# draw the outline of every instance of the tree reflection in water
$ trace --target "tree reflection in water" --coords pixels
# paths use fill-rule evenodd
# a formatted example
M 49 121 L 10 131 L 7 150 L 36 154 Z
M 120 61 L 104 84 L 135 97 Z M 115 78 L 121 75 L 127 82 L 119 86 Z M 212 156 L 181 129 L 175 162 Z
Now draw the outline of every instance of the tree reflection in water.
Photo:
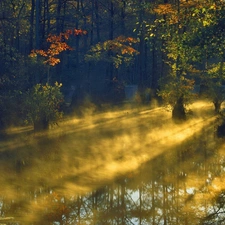
M 91 225 L 135 224 L 139 225 L 150 224 L 176 224 L 183 225 L 224 223 L 224 185 L 225 145 L 222 140 L 216 139 L 213 132 L 215 125 L 211 115 L 184 128 L 182 124 L 174 125 L 173 132 L 169 126 L 171 136 L 163 136 L 162 130 L 165 134 L 167 125 L 154 124 L 154 134 L 149 132 L 155 118 L 159 117 L 159 113 L 155 112 L 153 117 L 142 111 L 129 115 L 125 113 L 99 120 L 99 118 L 85 125 L 83 121 L 72 129 L 68 126 L 63 128 L 63 133 L 41 137 L 37 135 L 31 139 L 29 135 L 17 136 L 1 142 L 0 153 L 1 186 L 0 195 L 0 223 L 12 225 L 66 224 Z M 181 133 L 186 133 L 185 138 L 181 137 Z M 166 114 L 162 117 L 167 119 Z M 131 139 L 127 141 L 128 135 Z

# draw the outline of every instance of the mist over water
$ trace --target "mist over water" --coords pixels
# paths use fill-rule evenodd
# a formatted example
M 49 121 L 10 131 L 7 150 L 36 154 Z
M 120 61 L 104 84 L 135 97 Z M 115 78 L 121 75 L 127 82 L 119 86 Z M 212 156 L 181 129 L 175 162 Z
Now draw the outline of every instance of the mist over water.
M 196 224 L 207 215 L 212 206 L 211 202 L 224 187 L 223 183 L 224 143 L 213 135 L 216 124 L 212 105 L 201 101 L 190 106 L 193 112 L 185 123 L 174 123 L 171 119 L 171 113 L 160 107 L 149 109 L 149 107 L 124 107 L 94 114 L 87 113 L 83 118 L 71 117 L 64 120 L 59 125 L 44 133 L 33 133 L 30 128 L 15 128 L 9 129 L 7 138 L 1 141 L 0 150 L 0 168 L 1 172 L 0 181 L 2 185 L 0 192 L 0 210 L 2 218 L 9 218 L 7 224 L 167 224 Z M 187 217 L 191 217 L 192 223 L 187 223 Z

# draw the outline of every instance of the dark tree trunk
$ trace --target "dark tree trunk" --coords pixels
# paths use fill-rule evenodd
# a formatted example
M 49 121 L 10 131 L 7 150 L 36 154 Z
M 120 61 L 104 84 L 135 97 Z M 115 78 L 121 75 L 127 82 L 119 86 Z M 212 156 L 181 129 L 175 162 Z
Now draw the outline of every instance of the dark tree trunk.
M 185 108 L 184 105 L 183 100 L 183 96 L 181 96 L 177 101 L 172 111 L 172 118 L 175 120 L 185 120 L 186 118 Z
M 49 6 L 49 2 L 50 1 L 46 0 L 46 9 L 47 23 L 47 36 L 50 32 L 50 17 Z
M 121 16 L 121 34 L 124 35 L 126 34 L 125 18 L 126 17 L 125 12 L 126 3 L 125 0 L 122 0 Z
M 41 19 L 40 10 L 40 0 L 36 0 L 36 5 L 35 3 L 36 9 L 36 17 L 35 32 L 36 43 L 35 47 L 36 49 L 40 49 L 40 19 L 41 21 L 40 17 Z
M 213 104 L 214 104 L 215 112 L 218 113 L 219 113 L 221 109 L 221 105 L 222 103 L 218 101 L 214 101 Z
M 34 130 L 36 131 L 40 131 L 49 129 L 49 120 L 45 117 L 43 118 L 42 118 L 38 120 L 34 121 Z
M 35 0 L 32 0 L 31 10 L 30 17 L 30 33 L 29 48 L 29 52 L 32 52 L 30 51 L 34 48 L 33 44 L 34 28 L 34 18 L 35 4 Z
M 114 4 L 112 0 L 110 2 L 110 7 L 109 5 L 110 10 L 109 25 L 109 40 L 113 40 L 114 36 Z
M 25 3 L 23 3 L 19 11 L 19 13 L 17 17 L 16 28 L 16 47 L 19 51 L 21 50 L 20 47 L 21 47 L 20 44 L 20 28 L 21 24 L 20 17 L 22 13 L 23 9 L 25 5 Z
M 5 124 L 3 117 L 3 114 L 0 110 L 0 137 L 2 133 L 3 134 L 5 130 L 6 127 Z
M 158 76 L 156 68 L 157 61 L 156 56 L 157 52 L 156 54 L 155 43 L 155 38 L 153 38 L 152 43 L 152 59 L 151 74 L 151 88 L 154 90 L 155 94 L 158 87 Z
M 75 43 L 75 49 L 76 49 L 75 53 L 76 63 L 76 68 L 79 67 L 79 60 L 80 62 L 79 58 L 79 54 L 80 50 L 79 51 L 80 41 L 80 37 L 78 36 L 76 36 Z M 77 3 L 77 14 L 79 14 L 80 8 L 80 1 L 78 0 Z M 76 21 L 75 25 L 76 29 L 79 29 L 79 18 L 77 18 Z
M 94 39 L 93 37 L 94 27 L 94 10 L 95 8 L 94 1 L 92 1 L 92 5 L 91 16 L 91 22 L 90 37 L 90 45 L 93 45 L 94 40 L 93 42 Z
M 57 31 L 56 31 L 58 35 L 59 35 L 62 30 L 61 25 L 61 12 L 62 4 L 61 0 L 58 0 L 57 7 L 57 22 L 56 27 Z
M 95 10 L 96 24 L 97 39 L 97 42 L 100 42 L 100 33 L 99 18 L 99 8 L 98 10 L 99 6 L 98 8 L 98 2 L 99 1 L 95 0 Z
M 114 36 L 114 4 L 112 0 L 111 0 L 109 4 L 110 4 L 109 7 L 110 11 L 109 22 L 109 40 L 113 40 Z M 107 77 L 109 77 L 109 81 L 112 82 L 114 75 L 114 67 L 112 62 L 109 62 L 109 64 L 107 70 L 107 75 L 108 73 Z M 110 48 L 108 52 L 108 54 L 109 58 L 113 56 L 113 53 Z M 110 88 L 112 88 L 111 86 L 110 84 Z
M 144 49 L 145 51 L 144 46 L 144 32 L 143 17 L 144 15 L 143 14 L 144 12 L 142 8 L 141 8 L 139 12 L 139 22 L 141 25 L 140 30 L 141 28 L 140 32 L 140 36 L 139 39 L 140 37 L 139 49 L 139 53 L 140 53 L 138 57 L 139 57 L 138 66 L 139 64 L 139 89 L 141 86 L 141 90 L 143 88 L 144 80 Z M 142 1 L 140 1 L 140 7 L 142 7 L 141 4 L 142 6 Z
M 222 124 L 217 127 L 216 134 L 218 138 L 224 138 L 225 136 L 225 122 L 222 123 Z

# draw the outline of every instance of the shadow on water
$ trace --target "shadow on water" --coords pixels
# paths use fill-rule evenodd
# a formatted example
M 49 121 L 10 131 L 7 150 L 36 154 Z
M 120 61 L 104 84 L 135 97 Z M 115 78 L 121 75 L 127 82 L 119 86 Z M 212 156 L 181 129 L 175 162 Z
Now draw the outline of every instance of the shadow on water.
M 0 193 L 0 210 L 2 221 L 7 224 L 113 224 L 198 224 L 212 212 L 213 206 L 211 202 L 215 201 L 216 197 L 224 188 L 222 182 L 224 171 L 225 154 L 223 152 L 224 145 L 223 140 L 217 140 L 214 136 L 215 119 L 208 104 L 202 104 L 194 116 L 183 124 L 174 124 L 169 113 L 160 108 L 152 110 L 143 109 L 135 110 L 130 109 L 104 113 L 81 119 L 69 119 L 56 128 L 46 133 L 34 133 L 12 130 L 8 132 L 13 138 L 2 140 L 0 148 L 0 179 L 2 186 Z

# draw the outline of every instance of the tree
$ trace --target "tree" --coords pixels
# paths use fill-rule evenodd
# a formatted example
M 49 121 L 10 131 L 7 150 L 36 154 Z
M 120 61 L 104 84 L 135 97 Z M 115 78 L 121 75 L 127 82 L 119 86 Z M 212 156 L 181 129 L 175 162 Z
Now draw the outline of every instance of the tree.
M 223 67 L 224 63 L 223 60 L 222 62 L 215 64 L 211 65 L 209 69 L 207 71 L 207 78 L 205 79 L 205 83 L 207 87 L 206 93 L 206 97 L 210 99 L 211 103 L 212 101 L 214 105 L 215 112 L 218 113 L 221 111 L 221 106 L 225 99 L 225 89 L 223 86 L 223 84 L 225 80 L 225 71 Z
M 192 73 L 193 69 L 192 63 L 194 60 L 190 53 L 191 49 L 189 47 L 187 43 L 189 36 L 189 32 L 192 32 L 192 30 L 187 30 L 187 21 L 191 22 L 189 15 L 192 9 L 189 7 L 193 6 L 188 4 L 182 5 L 179 0 L 175 4 L 171 4 L 167 3 L 163 4 L 159 4 L 154 10 L 160 16 L 161 14 L 161 19 L 157 18 L 154 22 L 160 25 L 161 33 L 161 37 L 163 44 L 162 49 L 166 56 L 165 62 L 169 65 L 169 72 L 167 76 L 161 79 L 160 88 L 158 94 L 160 96 L 171 106 L 172 110 L 172 118 L 180 120 L 186 118 L 186 112 L 185 107 L 188 103 L 192 94 L 190 93 L 193 88 L 194 82 L 190 75 Z
M 116 68 L 117 68 L 124 63 L 127 64 L 131 63 L 133 56 L 138 54 L 138 52 L 134 47 L 133 49 L 132 44 L 134 44 L 138 42 L 138 40 L 134 38 L 130 37 L 128 37 L 120 36 L 112 40 L 108 40 L 104 42 L 94 45 L 86 55 L 86 60 L 89 61 L 104 61 L 108 62 L 113 63 Z
M 68 40 L 70 35 L 73 34 L 77 36 L 77 35 L 86 34 L 86 31 L 78 30 L 79 29 L 76 29 L 72 30 L 68 30 L 64 33 L 60 33 L 59 35 L 55 35 L 49 34 L 47 40 L 50 44 L 49 48 L 46 50 L 32 50 L 31 54 L 30 55 L 31 57 L 35 57 L 38 55 L 40 55 L 44 57 L 44 59 L 43 63 L 48 65 L 47 83 L 51 82 L 50 81 L 50 66 L 54 66 L 60 63 L 60 59 L 58 57 L 59 54 L 64 51 L 68 50 L 72 50 L 72 48 L 64 41 L 67 40 Z
M 224 47 L 225 43 L 224 39 L 225 35 L 225 30 L 223 25 L 225 20 L 224 18 L 225 6 L 224 2 L 217 1 L 215 2 L 209 2 L 206 6 L 201 8 L 201 11 L 197 11 L 198 16 L 203 17 L 202 21 L 202 25 L 198 28 L 193 37 L 192 41 L 195 45 L 199 45 L 199 50 L 202 50 L 201 53 L 203 60 L 203 69 L 201 77 L 202 82 L 206 87 L 207 91 L 205 93 L 208 98 L 213 102 L 216 114 L 220 112 L 222 102 L 224 101 L 225 95 L 223 85 L 225 80 L 224 73 L 224 63 L 225 57 L 224 53 L 225 49 Z
M 116 72 L 111 74 L 108 80 L 108 100 L 112 100 L 114 101 L 121 100 L 124 96 L 123 94 L 125 81 L 123 77 L 119 79 L 118 74 L 119 69 L 122 65 L 126 65 L 127 67 L 132 64 L 135 56 L 140 53 L 131 45 L 138 43 L 137 39 L 131 37 L 119 36 L 119 37 L 94 45 L 85 56 L 86 61 L 89 62 L 93 61 L 96 62 L 105 62 L 108 67 L 113 66 L 113 68 Z
M 52 35 L 50 34 L 46 41 L 50 43 L 49 49 L 45 50 L 33 50 L 30 55 L 32 57 L 36 57 L 38 54 L 45 58 L 44 59 L 43 63 L 48 65 L 48 70 L 47 81 L 46 85 L 36 84 L 32 89 L 28 91 L 25 98 L 26 102 L 27 116 L 28 120 L 34 124 L 34 130 L 41 130 L 49 128 L 49 123 L 55 122 L 62 117 L 62 113 L 59 111 L 59 107 L 63 100 L 62 94 L 60 91 L 62 84 L 55 83 L 55 87 L 50 85 L 50 75 L 49 71 L 51 66 L 55 66 L 56 64 L 60 63 L 60 59 L 57 56 L 62 52 L 66 50 L 73 50 L 64 40 L 68 40 L 71 34 L 75 35 L 86 34 L 86 32 L 81 30 L 73 29 L 75 30 L 68 30 L 64 33 L 60 33 L 59 35 Z
M 63 114 L 60 110 L 60 106 L 63 102 L 63 96 L 61 92 L 60 91 L 61 86 L 62 88 L 62 84 L 58 84 L 56 81 L 55 85 L 52 86 L 48 84 L 45 85 L 39 84 L 36 85 L 25 93 L 25 107 L 26 111 L 25 112 L 27 119 L 28 122 L 32 122 L 34 126 L 34 131 L 44 130 L 49 128 L 49 124 L 53 124 L 58 122 L 57 121 L 61 118 Z
M 190 102 L 194 94 L 190 91 L 193 89 L 194 81 L 186 78 L 183 76 L 179 77 L 168 75 L 165 79 L 165 77 L 161 80 L 161 84 L 160 85 L 161 89 L 158 93 L 164 100 L 169 107 L 171 107 L 172 111 L 172 118 L 176 120 L 182 120 L 186 119 L 186 105 Z

